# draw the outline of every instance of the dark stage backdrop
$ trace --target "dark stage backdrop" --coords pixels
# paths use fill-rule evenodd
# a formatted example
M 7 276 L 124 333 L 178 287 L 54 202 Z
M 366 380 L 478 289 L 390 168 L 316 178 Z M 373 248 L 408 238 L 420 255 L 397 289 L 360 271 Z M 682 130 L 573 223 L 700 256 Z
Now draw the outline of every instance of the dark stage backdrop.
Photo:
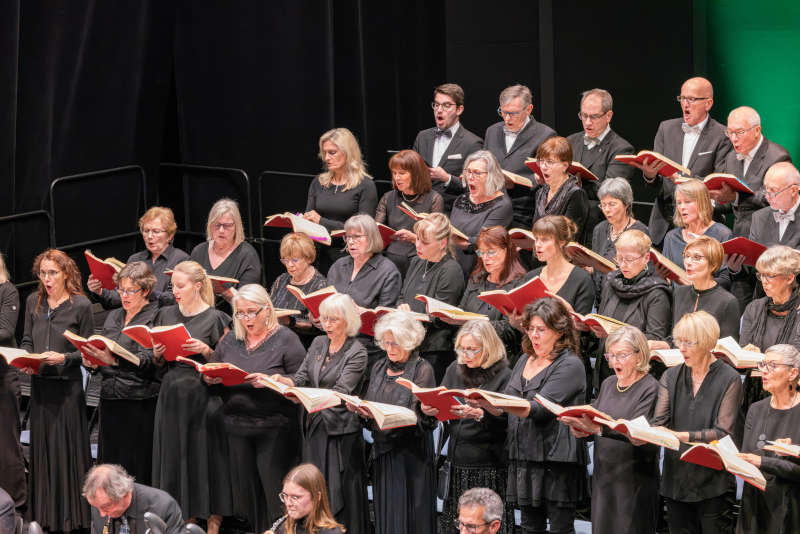
M 682 80 L 694 74 L 692 13 L 690 0 L 667 4 L 623 1 L 605 5 L 574 0 L 543 1 L 413 0 L 402 2 L 369 2 L 362 0 L 191 1 L 187 0 L 0 0 L 0 165 L 3 188 L 0 216 L 50 207 L 48 186 L 59 176 L 131 164 L 141 165 L 147 175 L 147 206 L 157 201 L 174 209 L 183 229 L 192 230 L 178 241 L 187 249 L 200 238 L 209 205 L 222 194 L 232 195 L 248 208 L 249 237 L 261 237 L 260 217 L 278 211 L 304 209 L 310 176 L 320 171 L 317 142 L 321 132 L 338 125 L 354 130 L 381 191 L 388 188 L 387 151 L 410 147 L 417 131 L 431 126 L 430 94 L 434 85 L 452 80 L 466 88 L 465 126 L 481 135 L 496 120 L 497 94 L 510 83 L 526 83 L 535 93 L 535 116 L 566 136 L 580 128 L 576 116 L 580 91 L 594 87 L 608 88 L 615 97 L 614 128 L 639 148 L 650 148 L 659 121 L 679 114 L 675 98 Z M 58 212 L 56 243 L 78 258 L 87 239 L 109 239 L 93 246 L 97 253 L 125 257 L 142 244 L 136 237 L 113 237 L 135 231 L 135 218 L 144 208 L 136 172 L 126 171 L 100 179 L 78 180 L 58 189 L 53 208 Z M 22 222 L 0 240 L 0 247 L 15 256 L 12 267 L 15 282 L 28 281 L 31 255 L 52 243 L 46 232 L 28 230 Z M 262 243 L 268 283 L 280 271 L 275 241 Z M 159 168 L 161 162 L 185 163 L 235 169 L 226 171 Z M 103 202 L 121 206 L 116 218 L 100 207 Z

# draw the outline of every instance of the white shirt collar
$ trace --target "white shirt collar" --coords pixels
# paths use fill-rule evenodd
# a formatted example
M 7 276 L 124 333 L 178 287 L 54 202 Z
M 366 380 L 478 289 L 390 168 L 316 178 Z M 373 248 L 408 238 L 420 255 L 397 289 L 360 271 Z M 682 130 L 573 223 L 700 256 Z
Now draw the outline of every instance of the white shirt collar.
M 795 203 L 790 209 L 785 212 L 781 212 L 781 213 L 790 214 L 794 214 L 800 205 L 800 197 L 798 197 L 798 199 Z
M 754 157 L 756 153 L 762 144 L 764 139 L 764 135 L 760 135 L 759 141 L 758 142 L 755 146 L 748 154 L 752 160 Z
M 708 122 L 711 116 L 707 114 L 705 119 L 696 125 L 695 125 L 699 130 L 697 131 L 701 132 L 704 129 Z
M 601 135 L 597 138 L 599 140 L 597 141 L 601 143 L 611 130 L 610 125 L 607 126 L 607 127 Z

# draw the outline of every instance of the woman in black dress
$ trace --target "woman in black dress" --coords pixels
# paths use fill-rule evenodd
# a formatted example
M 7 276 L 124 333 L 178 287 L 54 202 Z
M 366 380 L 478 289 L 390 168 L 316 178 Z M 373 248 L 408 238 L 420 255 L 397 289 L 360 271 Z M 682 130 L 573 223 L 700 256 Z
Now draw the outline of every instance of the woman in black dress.
M 415 220 L 398 207 L 404 202 L 418 213 L 429 213 L 442 212 L 444 203 L 441 195 L 433 190 L 428 166 L 419 154 L 412 150 L 402 150 L 391 157 L 388 164 L 392 175 L 392 190 L 384 194 L 379 201 L 375 215 L 376 222 L 387 225 L 396 231 L 394 238 L 383 254 L 396 265 L 401 275 L 405 276 L 409 263 L 416 255 L 415 249 L 416 237 L 413 230 Z
M 108 349 L 99 349 L 89 344 L 84 348 L 90 355 L 109 364 L 97 367 L 84 358 L 84 365 L 99 372 L 102 376 L 99 408 L 98 463 L 119 464 L 141 484 L 149 485 L 151 480 L 154 418 L 160 383 L 157 368 L 152 361 L 152 352 L 141 348 L 134 340 L 121 333 L 126 326 L 141 325 L 152 326 L 158 310 L 158 302 L 149 300 L 157 281 L 146 262 L 140 261 L 128 263 L 115 277 L 122 308 L 113 309 L 106 317 L 102 334 L 136 355 L 141 360 L 138 367 L 124 359 L 115 357 Z M 136 432 L 128 432 L 135 427 Z
M 574 435 L 580 438 L 594 436 L 591 517 L 592 529 L 596 532 L 623 532 L 631 534 L 652 534 L 656 532 L 658 512 L 659 448 L 653 445 L 643 444 L 634 445 L 624 436 L 584 416 L 580 418 L 562 417 L 561 421 L 569 425 Z M 610 376 L 602 383 L 599 394 L 591 406 L 617 419 L 631 420 L 641 417 L 652 419 L 659 388 L 658 381 L 648 373 L 650 357 L 646 336 L 635 327 L 626 325 L 611 333 L 605 341 L 605 358 L 613 369 L 614 376 Z
M 358 416 L 348 411 L 345 404 L 312 413 L 305 413 L 303 419 L 303 461 L 313 463 L 323 472 L 330 491 L 331 508 L 337 520 L 346 526 L 349 534 L 367 534 L 369 528 L 364 457 L 364 443 Z M 320 306 L 320 320 L 326 333 L 313 341 L 297 373 L 290 378 L 275 374 L 271 378 L 290 386 L 332 389 L 350 395 L 360 395 L 367 365 L 367 351 L 355 337 L 361 325 L 361 320 L 352 298 L 345 294 L 336 294 L 325 299 Z
M 383 316 L 375 326 L 375 339 L 387 354 L 386 358 L 377 362 L 373 369 L 365 399 L 408 408 L 418 412 L 417 425 L 382 431 L 370 421 L 365 425 L 371 430 L 374 441 L 371 451 L 373 463 L 373 481 L 376 534 L 424 534 L 436 532 L 434 451 L 432 432 L 438 423 L 434 417 L 424 415 L 418 410 L 419 402 L 409 389 L 395 383 L 398 378 L 403 377 L 421 387 L 435 387 L 433 367 L 413 351 L 425 337 L 425 329 L 410 315 L 398 310 Z M 367 418 L 372 418 L 368 411 L 348 404 L 348 408 Z
M 233 288 L 261 281 L 262 273 L 261 263 L 255 248 L 244 240 L 244 230 L 242 220 L 237 202 L 226 197 L 214 203 L 208 215 L 206 231 L 207 240 L 194 247 L 189 257 L 203 267 L 208 275 L 221 276 L 238 280 L 238 284 L 228 286 L 217 296 L 216 307 L 230 314 Z
M 454 201 L 450 217 L 453 226 L 467 236 L 468 240 L 454 236 L 454 242 L 457 248 L 456 258 L 461 266 L 465 277 L 472 271 L 476 261 L 475 252 L 477 237 L 483 227 L 499 226 L 509 228 L 513 218 L 512 201 L 504 190 L 505 179 L 501 168 L 494 155 L 487 150 L 479 150 L 469 155 L 464 162 L 463 173 L 468 189 Z
M 16 368 L 7 364 L 5 359 L 0 356 L 0 421 L 6 422 L 0 430 L 0 488 L 5 489 L 13 501 L 18 512 L 22 512 L 27 496 L 25 465 L 19 439 L 21 430 L 20 425 L 19 400 L 20 394 L 19 376 Z M 2 254 L 0 254 L 0 346 L 9 347 L 17 347 L 15 335 L 19 312 L 19 293 L 11 281 Z
M 220 415 L 221 399 L 211 393 L 192 365 L 173 361 L 165 361 L 163 355 L 165 347 L 159 344 L 153 347 L 153 362 L 165 368 L 156 409 L 153 449 L 153 486 L 168 492 L 180 504 L 184 519 L 208 518 L 207 532 L 217 534 L 223 515 L 229 515 L 232 507 L 228 460 L 227 442 Z M 174 325 L 182 322 L 192 337 L 183 347 L 196 362 L 205 363 L 211 355 L 216 345 L 229 329 L 230 317 L 213 307 L 214 299 L 212 285 L 201 265 L 193 261 L 185 261 L 176 265 L 172 278 L 172 288 L 177 305 L 161 308 L 154 321 L 155 326 Z
M 565 137 L 554 136 L 540 144 L 536 153 L 536 158 L 545 184 L 537 188 L 534 194 L 535 203 L 532 221 L 534 225 L 541 218 L 554 215 L 565 216 L 573 222 L 575 226 L 574 236 L 576 241 L 583 242 L 585 224 L 589 211 L 589 200 L 578 179 L 567 172 L 572 160 L 573 152 L 569 142 Z
M 297 408 L 291 401 L 269 389 L 254 389 L 255 383 L 222 388 L 224 424 L 229 439 L 233 513 L 248 519 L 253 531 L 262 532 L 281 515 L 281 506 L 278 497 L 280 486 L 279 482 L 299 459 L 300 429 Z M 240 288 L 234 297 L 234 335 L 227 335 L 218 344 L 209 361 L 230 363 L 252 374 L 249 379 L 255 381 L 259 375 L 292 375 L 298 370 L 305 355 L 305 349 L 294 332 L 278 324 L 274 308 L 264 288 L 254 283 Z M 221 379 L 207 379 L 208 384 L 219 383 Z
M 325 478 L 318 468 L 312 464 L 301 464 L 290 471 L 283 481 L 283 489 L 279 495 L 286 508 L 287 514 L 278 520 L 265 534 L 343 534 L 347 530 L 343 525 L 336 522 L 330 508 Z
M 662 376 L 652 425 L 669 427 L 682 443 L 680 451 L 665 449 L 664 454 L 660 493 L 666 500 L 668 524 L 671 532 L 728 533 L 733 531 L 732 508 L 735 496 L 734 476 L 725 471 L 712 469 L 680 460 L 680 455 L 687 450 L 689 443 L 702 442 L 706 443 L 729 436 L 738 444 L 740 440 L 743 419 L 741 415 L 742 386 L 740 376 L 735 369 L 711 353 L 721 333 L 716 320 L 706 310 L 687 314 L 675 324 L 673 331 L 674 342 L 684 357 L 685 363 L 667 369 Z
M 452 256 L 450 244 L 450 222 L 446 215 L 439 212 L 413 225 L 416 236 L 416 256 L 412 259 L 398 302 L 398 309 L 421 313 L 425 313 L 426 305 L 414 297 L 419 293 L 455 306 L 464 291 L 464 279 L 460 266 Z M 447 367 L 454 359 L 452 348 L 452 330 L 447 324 L 437 320 L 425 323 L 426 334 L 418 350 L 418 354 L 432 365 L 437 383 L 441 380 Z
M 166 272 L 182 261 L 188 259 L 189 255 L 182 250 L 174 247 L 172 243 L 177 231 L 177 226 L 172 210 L 166 207 L 154 206 L 147 210 L 138 221 L 138 225 L 146 250 L 140 251 L 133 254 L 128 258 L 127 263 L 138 261 L 146 262 L 156 279 L 156 283 L 150 294 L 150 299 L 158 301 L 161 306 L 175 304 L 171 289 L 171 278 Z M 121 307 L 121 300 L 119 294 L 112 290 L 102 288 L 101 282 L 90 275 L 87 284 L 90 299 L 98 302 L 106 309 L 112 309 Z M 136 481 L 142 481 L 137 476 Z
M 309 188 L 306 209 L 303 217 L 308 220 L 320 224 L 330 231 L 343 229 L 346 220 L 355 215 L 362 214 L 374 215 L 378 201 L 376 187 L 372 178 L 367 172 L 357 140 L 348 128 L 335 128 L 324 133 L 319 140 L 319 157 L 325 165 L 325 171 L 312 181 Z M 344 255 L 342 251 L 332 247 L 323 247 L 318 257 L 318 267 L 321 272 L 326 272 L 336 260 Z
M 300 316 L 289 316 L 278 320 L 297 334 L 305 347 L 309 346 L 314 337 L 322 332 L 312 324 L 307 308 L 287 289 L 288 284 L 297 287 L 305 294 L 309 294 L 328 285 L 327 279 L 312 265 L 317 255 L 314 243 L 305 233 L 289 233 L 282 238 L 280 246 L 281 261 L 287 270 L 276 278 L 270 290 L 270 299 L 275 308 L 293 309 L 301 312 Z
M 90 336 L 94 329 L 90 303 L 81 290 L 80 273 L 74 261 L 61 251 L 49 249 L 40 254 L 34 261 L 33 272 L 39 279 L 38 289 L 27 298 L 24 331 L 21 347 L 31 353 L 41 353 L 46 358 L 36 374 L 29 367 L 22 371 L 32 375 L 30 404 L 31 440 L 29 513 L 45 530 L 69 532 L 74 529 L 89 528 L 91 520 L 89 508 L 81 493 L 83 477 L 91 466 L 91 460 L 81 367 L 81 353 L 62 334 L 67 329 L 84 337 Z
M 773 534 L 793 532 L 800 532 L 800 461 L 795 457 L 777 454 L 774 450 L 767 449 L 770 445 L 768 441 L 796 444 L 800 443 L 800 394 L 797 383 L 800 372 L 800 353 L 793 345 L 781 344 L 766 348 L 764 361 L 759 364 L 762 375 L 763 389 L 772 395 L 753 404 L 748 411 L 745 423 L 744 434 L 740 456 L 761 470 L 767 482 L 765 492 L 745 483 L 742 498 L 742 505 L 736 530 L 737 534 Z
M 521 509 L 522 533 L 545 532 L 548 519 L 551 532 L 573 532 L 576 505 L 588 500 L 588 483 L 586 470 L 588 454 L 585 442 L 574 437 L 565 426 L 559 423 L 553 414 L 534 400 L 536 393 L 563 406 L 584 404 L 586 384 L 583 364 L 576 354 L 578 347 L 578 337 L 568 310 L 560 300 L 548 297 L 537 300 L 524 309 L 523 326 L 527 335 L 522 344 L 524 353 L 515 365 L 504 393 L 530 400 L 530 406 L 523 408 L 508 408 L 508 482 L 506 500 Z M 500 415 L 501 411 L 481 401 L 481 407 L 493 415 Z
M 454 521 L 459 517 L 458 503 L 460 496 L 466 491 L 474 487 L 490 488 L 505 502 L 507 476 L 505 445 L 507 420 L 504 414 L 495 416 L 477 406 L 459 405 L 452 408 L 461 418 L 446 423 L 446 433 L 449 437 L 448 454 L 451 461 L 450 485 L 439 522 L 439 533 L 457 532 Z M 491 324 L 483 320 L 472 320 L 464 324 L 458 332 L 455 343 L 458 359 L 449 366 L 441 385 L 449 389 L 477 388 L 489 391 L 503 392 L 511 373 L 502 343 Z M 514 517 L 513 506 L 506 506 L 498 533 L 513 534 Z M 439 411 L 435 408 L 423 405 L 422 410 L 426 415 L 435 416 Z
M 505 347 L 505 353 L 513 365 L 517 358 L 522 337 L 522 333 L 511 325 L 507 316 L 503 315 L 498 309 L 479 299 L 478 295 L 484 291 L 499 290 L 509 291 L 526 281 L 525 270 L 520 262 L 516 248 L 507 230 L 499 225 L 480 230 L 476 243 L 477 262 L 467 281 L 467 286 L 458 305 L 463 310 L 488 316 L 491 323 Z

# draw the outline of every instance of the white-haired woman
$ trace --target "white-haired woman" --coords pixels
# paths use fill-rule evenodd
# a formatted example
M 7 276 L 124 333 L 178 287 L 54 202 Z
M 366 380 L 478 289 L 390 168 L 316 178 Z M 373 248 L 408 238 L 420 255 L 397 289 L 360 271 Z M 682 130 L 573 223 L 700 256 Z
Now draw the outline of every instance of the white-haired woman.
M 618 532 L 650 534 L 656 531 L 658 512 L 658 447 L 639 443 L 633 444 L 622 435 L 610 430 L 589 418 L 561 417 L 561 421 L 570 426 L 574 435 L 581 438 L 594 436 L 594 461 L 593 465 L 591 519 L 593 529 L 598 532 Z M 616 419 L 621 418 L 632 420 L 641 416 L 652 419 L 659 388 L 657 380 L 649 373 L 650 353 L 645 335 L 637 328 L 626 325 L 611 333 L 605 343 L 605 357 L 614 374 L 604 380 L 593 406 Z
M 221 406 L 221 399 L 210 392 L 193 366 L 175 361 L 165 362 L 163 344 L 153 346 L 153 363 L 165 368 L 156 408 L 153 448 L 153 486 L 166 491 L 180 504 L 184 518 L 208 518 L 208 534 L 217 534 L 223 515 L 230 515 L 232 506 L 226 437 L 220 421 L 215 416 Z M 230 317 L 213 307 L 214 297 L 212 286 L 203 267 L 196 262 L 188 260 L 176 265 L 172 277 L 172 290 L 177 304 L 160 309 L 153 322 L 155 326 L 183 324 L 193 337 L 182 348 L 190 354 L 189 358 L 204 364 L 213 352 L 214 348 L 229 329 Z
M 373 476 L 376 534 L 403 534 L 417 532 L 435 532 L 436 516 L 434 493 L 435 481 L 432 432 L 437 424 L 436 419 L 419 413 L 417 425 L 382 431 L 370 421 L 366 425 L 372 432 L 374 443 L 371 453 L 374 463 Z M 406 312 L 398 311 L 383 316 L 375 326 L 375 339 L 386 352 L 387 358 L 378 361 L 372 371 L 365 399 L 400 406 L 416 410 L 420 403 L 408 389 L 395 383 L 400 376 L 422 387 L 435 387 L 433 367 L 414 351 L 426 334 L 421 324 Z M 363 417 L 370 418 L 369 412 L 347 405 Z
M 319 140 L 319 157 L 325 165 L 325 172 L 321 173 L 310 185 L 304 218 L 324 226 L 330 231 L 342 229 L 346 220 L 357 214 L 375 214 L 378 201 L 377 189 L 372 178 L 367 172 L 357 140 L 351 131 L 346 128 L 335 128 L 324 133 Z M 320 271 L 325 272 L 341 254 L 334 248 L 325 246 L 319 260 Z
M 236 287 L 261 281 L 261 262 L 255 248 L 245 241 L 243 224 L 237 201 L 227 198 L 223 198 L 214 203 L 208 215 L 206 231 L 206 240 L 195 247 L 190 254 L 190 259 L 197 262 L 211 275 L 233 278 L 239 281 Z M 231 302 L 233 296 L 232 287 L 227 287 L 220 295 L 227 303 Z M 217 306 L 229 313 L 231 307 L 220 300 Z
M 482 228 L 499 225 L 508 228 L 512 221 L 513 211 L 511 200 L 504 190 L 505 180 L 500 166 L 493 154 L 487 150 L 480 150 L 471 154 L 466 158 L 463 169 L 463 176 L 468 187 L 467 191 L 455 200 L 450 217 L 451 224 L 468 237 L 468 241 L 456 238 L 457 257 L 465 276 L 471 272 L 476 260 L 475 255 L 476 240 Z
M 255 532 L 263 532 L 283 513 L 278 494 L 281 489 L 280 481 L 299 460 L 300 428 L 296 405 L 269 389 L 256 389 L 250 384 L 221 388 L 225 429 L 229 439 L 231 480 L 234 514 L 247 518 Z M 292 375 L 298 370 L 305 355 L 305 350 L 297 335 L 290 329 L 278 324 L 274 308 L 265 289 L 256 283 L 240 287 L 234 297 L 234 335 L 227 335 L 218 344 L 209 361 L 230 363 L 250 373 L 252 381 L 260 375 Z M 206 379 L 207 384 L 218 383 L 221 379 Z
M 746 418 L 740 457 L 762 470 L 767 482 L 765 492 L 745 484 L 742 496 L 742 505 L 736 530 L 737 534 L 773 534 L 793 532 L 800 532 L 800 462 L 797 458 L 779 455 L 765 448 L 769 441 L 796 444 L 800 443 L 800 390 L 797 385 L 800 374 L 800 352 L 793 345 L 779 344 L 766 349 L 764 361 L 758 366 L 762 373 L 763 389 L 772 395 L 751 405 Z
M 457 532 L 454 522 L 458 517 L 458 498 L 468 489 L 476 487 L 491 488 L 505 500 L 507 480 L 505 445 L 507 420 L 505 414 L 495 416 L 479 407 L 459 405 L 452 408 L 461 418 L 449 421 L 446 426 L 446 433 L 449 437 L 448 455 L 451 462 L 450 485 L 440 519 L 439 532 Z M 447 369 L 441 385 L 449 389 L 479 388 L 488 391 L 503 392 L 511 374 L 504 345 L 491 322 L 483 320 L 472 320 L 464 324 L 457 333 L 455 343 L 457 358 Z M 498 533 L 504 534 L 513 532 L 514 519 L 512 506 L 508 506 L 505 511 Z M 432 416 L 438 413 L 438 409 L 428 406 L 422 406 L 423 412 Z
M 366 534 L 368 530 L 366 483 L 364 460 L 364 445 L 358 416 L 342 405 L 304 415 L 302 461 L 314 463 L 325 475 L 329 490 L 331 508 L 338 522 L 346 525 L 350 534 Z M 320 306 L 320 321 L 326 334 L 314 339 L 298 371 L 291 378 L 276 374 L 271 377 L 287 385 L 331 389 L 347 394 L 360 394 L 367 364 L 367 351 L 355 337 L 362 324 L 356 304 L 348 294 L 336 294 L 325 299 Z

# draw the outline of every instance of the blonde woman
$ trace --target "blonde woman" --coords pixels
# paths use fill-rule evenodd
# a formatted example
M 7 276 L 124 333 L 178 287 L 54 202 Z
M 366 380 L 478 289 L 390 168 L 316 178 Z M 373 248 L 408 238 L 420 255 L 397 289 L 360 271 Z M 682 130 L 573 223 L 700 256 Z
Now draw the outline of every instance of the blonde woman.
M 286 515 L 275 523 L 265 534 L 342 534 L 347 531 L 343 525 L 336 522 L 330 508 L 325 478 L 318 468 L 311 464 L 301 464 L 290 471 L 283 481 L 283 489 L 279 495 L 286 508 Z
M 210 415 L 220 408 L 221 400 L 211 394 L 194 367 L 183 363 L 165 361 L 163 355 L 165 347 L 161 344 L 153 346 L 153 361 L 159 366 L 166 367 L 157 403 L 153 447 L 153 486 L 167 491 L 179 503 L 185 518 L 208 518 L 207 532 L 217 534 L 223 516 L 231 513 L 231 494 L 226 437 L 222 428 Z M 185 261 L 176 265 L 172 278 L 172 289 L 177 304 L 160 310 L 154 321 L 156 326 L 182 323 L 193 337 L 183 347 L 193 360 L 204 363 L 210 358 L 216 345 L 229 329 L 230 317 L 214 308 L 214 298 L 212 286 L 203 267 L 195 261 Z

